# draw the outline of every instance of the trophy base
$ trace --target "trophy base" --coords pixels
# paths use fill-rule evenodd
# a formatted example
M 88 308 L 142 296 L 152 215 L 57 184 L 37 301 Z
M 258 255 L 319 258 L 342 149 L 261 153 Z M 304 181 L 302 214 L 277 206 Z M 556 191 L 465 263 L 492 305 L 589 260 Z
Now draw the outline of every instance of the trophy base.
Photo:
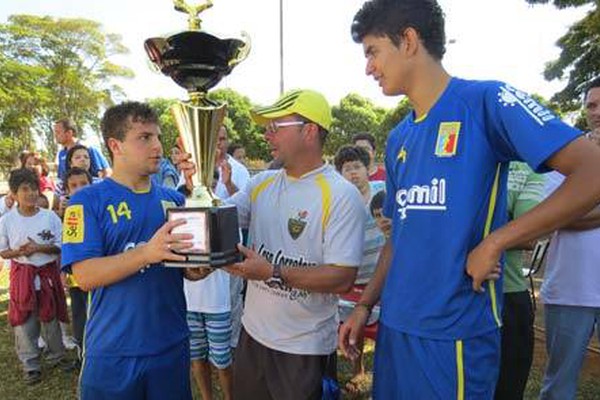
M 187 207 L 171 208 L 167 210 L 167 220 L 186 219 L 187 223 L 174 229 L 171 233 L 190 233 L 194 235 L 192 241 L 194 245 L 192 249 L 182 252 L 175 251 L 173 253 L 187 257 L 185 261 L 173 261 L 167 260 L 163 261 L 164 266 L 184 268 L 201 266 L 215 268 L 223 267 L 240 261 L 241 259 L 237 245 L 240 241 L 237 211 L 236 206 L 217 206 L 213 207 Z

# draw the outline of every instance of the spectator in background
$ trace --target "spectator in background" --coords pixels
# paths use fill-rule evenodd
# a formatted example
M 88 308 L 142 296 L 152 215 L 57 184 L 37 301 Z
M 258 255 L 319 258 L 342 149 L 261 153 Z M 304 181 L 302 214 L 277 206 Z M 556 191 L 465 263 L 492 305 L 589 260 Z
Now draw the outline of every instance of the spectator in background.
M 370 159 L 368 152 L 364 148 L 357 146 L 343 146 L 338 151 L 334 159 L 334 164 L 338 172 L 358 189 L 362 196 L 365 214 L 364 241 L 362 259 L 353 288 L 349 293 L 340 295 L 343 300 L 357 301 L 366 285 L 373 276 L 379 255 L 385 243 L 385 237 L 383 233 L 378 227 L 375 219 L 370 214 L 370 204 L 374 196 L 378 193 L 385 190 L 385 181 L 369 181 L 368 170 Z M 362 346 L 359 347 L 360 355 L 352 361 L 354 377 L 346 384 L 347 393 L 357 393 L 365 376 Z
M 20 156 L 21 167 L 34 171 L 38 177 L 39 181 L 39 192 L 46 197 L 50 205 L 54 206 L 55 202 L 55 196 L 56 186 L 53 180 L 49 176 L 49 168 L 45 159 L 36 152 L 23 151 Z
M 376 145 L 375 138 L 371 134 L 367 133 L 360 133 L 353 136 L 352 140 L 352 144 L 360 147 L 366 150 L 369 155 L 369 168 L 368 166 L 369 180 L 372 181 L 386 181 L 386 172 L 384 167 L 376 164 Z
M 87 172 L 92 175 L 91 166 L 90 149 L 82 144 L 77 144 L 68 151 L 66 156 L 67 172 L 73 168 L 78 168 L 83 170 Z M 92 176 L 92 184 L 100 182 L 102 178 Z M 66 190 L 66 184 L 65 187 Z
M 371 215 L 375 220 L 377 226 L 387 239 L 391 236 L 391 220 L 383 215 L 383 211 L 385 196 L 386 196 L 385 191 L 379 191 L 372 198 L 369 206 Z
M 555 232 L 549 248 L 541 294 L 544 305 L 546 336 L 546 347 L 548 359 L 540 397 L 543 400 L 575 399 L 579 374 L 586 352 L 586 348 L 595 329 L 600 340 L 600 206 L 597 205 L 594 209 L 579 219 L 568 224 Z M 586 135 L 595 145 L 600 145 L 600 76 L 589 85 L 585 95 L 585 109 L 588 125 L 592 130 Z M 545 195 L 551 195 L 561 184 L 566 177 L 557 172 L 547 173 Z
M 191 364 L 192 374 L 204 400 L 212 398 L 211 365 L 215 367 L 225 399 L 232 399 L 232 358 L 231 347 L 236 347 L 239 338 L 242 307 L 242 294 L 243 282 L 241 278 L 232 276 L 220 269 L 216 269 L 203 280 L 194 282 L 184 281 L 184 287 L 188 309 L 187 318 L 190 330 Z M 224 126 L 219 129 L 216 154 L 215 194 L 224 201 L 241 188 L 245 187 L 249 180 L 249 174 L 245 167 L 227 153 L 227 132 Z
M 0 217 L 10 210 L 13 206 L 15 202 L 14 196 L 13 196 L 10 192 L 5 195 L 1 197 L 0 198 Z
M 73 120 L 64 118 L 57 121 L 54 125 L 54 132 L 57 143 L 62 146 L 58 154 L 57 159 L 58 170 L 57 174 L 60 181 L 65 179 L 67 168 L 66 158 L 68 150 L 80 142 L 76 140 L 77 132 L 77 128 Z M 90 165 L 90 172 L 93 177 L 98 177 L 103 178 L 111 175 L 112 171 L 106 159 L 102 153 L 94 147 L 89 147 Z
M 69 370 L 73 368 L 65 359 L 65 348 L 63 344 L 59 321 L 68 322 L 67 308 L 57 262 L 60 253 L 61 233 L 61 222 L 52 211 L 41 209 L 37 204 L 39 193 L 39 177 L 30 169 L 19 169 L 11 172 L 9 179 L 9 186 L 12 194 L 17 200 L 17 206 L 0 218 L 0 257 L 11 260 L 10 283 L 9 322 L 14 328 L 16 352 L 23 366 L 25 383 L 32 384 L 39 382 L 41 378 L 40 350 L 38 343 L 40 332 L 48 348 L 47 361 L 51 366 L 58 366 L 65 370 Z
M 505 400 L 522 399 L 523 397 L 533 358 L 534 340 L 533 324 L 534 320 L 534 313 L 531 295 L 528 289 L 527 280 L 523 274 L 523 269 L 525 265 L 525 258 L 529 253 L 525 251 L 533 249 L 533 243 L 529 242 L 515 247 L 506 252 L 505 258 L 503 291 L 504 297 L 502 314 L 500 374 L 495 392 L 495 400 Z M 537 174 L 525 163 L 519 162 L 510 162 L 507 185 L 508 189 L 508 199 L 507 208 L 509 221 L 516 219 L 536 206 L 543 199 L 544 181 L 543 175 Z
M 87 318 L 86 312 L 87 308 L 87 300 L 88 292 L 82 290 L 74 279 L 72 274 L 66 273 L 66 285 L 68 289 L 71 302 L 72 329 L 74 342 L 77 347 L 79 360 L 82 360 L 83 338 L 85 325 Z M 76 167 L 72 167 L 67 172 L 65 180 L 65 201 L 61 203 L 61 207 L 62 213 L 58 214 L 62 216 L 66 207 L 66 203 L 70 197 L 84 187 L 92 184 L 92 178 L 87 170 Z
M 228 146 L 227 153 L 237 161 L 243 165 L 246 166 L 246 150 L 241 144 L 233 143 Z

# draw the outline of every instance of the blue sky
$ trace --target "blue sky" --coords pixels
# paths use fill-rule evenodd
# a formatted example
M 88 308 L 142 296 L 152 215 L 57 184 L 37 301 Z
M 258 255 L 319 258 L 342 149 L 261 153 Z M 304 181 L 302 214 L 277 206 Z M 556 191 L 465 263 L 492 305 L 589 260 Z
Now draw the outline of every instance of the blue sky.
M 548 98 L 564 85 L 560 82 L 547 83 L 542 75 L 545 63 L 560 54 L 554 44 L 572 23 L 583 16 L 585 9 L 556 10 L 552 5 L 530 7 L 525 0 L 439 0 L 446 14 L 446 36 L 456 42 L 449 44 L 444 63 L 451 74 L 465 78 L 504 80 L 524 91 L 540 93 Z M 378 85 L 364 74 L 365 63 L 360 46 L 352 42 L 349 33 L 350 22 L 363 0 L 284 0 L 285 28 L 285 89 L 307 87 L 321 91 L 333 104 L 349 92 L 356 92 L 383 106 L 392 107 L 398 99 L 381 96 Z M 1 0 L 0 5 L 0 21 L 4 22 L 9 15 L 18 13 L 94 19 L 102 23 L 105 31 L 122 35 L 124 44 L 130 49 L 129 55 L 114 60 L 134 70 L 136 78 L 120 82 L 130 99 L 140 100 L 157 96 L 185 98 L 186 94 L 167 78 L 150 70 L 143 48 L 144 38 L 186 29 L 185 16 L 173 10 L 171 0 L 105 0 L 96 2 L 68 0 Z M 224 36 L 234 36 L 245 30 L 252 38 L 253 48 L 249 58 L 235 69 L 218 87 L 230 87 L 248 96 L 255 102 L 266 104 L 273 101 L 279 94 L 279 0 L 214 0 L 214 7 L 204 13 L 204 30 Z

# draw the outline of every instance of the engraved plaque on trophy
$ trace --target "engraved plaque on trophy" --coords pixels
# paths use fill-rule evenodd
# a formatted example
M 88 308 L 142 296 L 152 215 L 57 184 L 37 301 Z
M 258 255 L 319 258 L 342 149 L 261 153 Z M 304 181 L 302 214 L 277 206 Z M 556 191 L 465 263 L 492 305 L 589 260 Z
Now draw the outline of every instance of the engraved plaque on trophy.
M 242 39 L 222 39 L 200 30 L 199 13 L 212 6 L 211 0 L 192 7 L 183 0 L 174 0 L 175 9 L 188 14 L 188 30 L 166 37 L 148 38 L 144 45 L 149 58 L 156 68 L 188 91 L 190 100 L 176 103 L 172 108 L 183 150 L 191 155 L 198 171 L 193 178 L 194 188 L 184 207 L 167 209 L 167 220 L 184 218 L 188 223 L 174 229 L 173 233 L 190 233 L 194 235 L 193 248 L 178 253 L 186 256 L 187 260 L 182 262 L 165 261 L 165 267 L 186 267 L 202 265 L 216 268 L 231 264 L 239 260 L 239 253 L 236 246 L 239 241 L 239 232 L 236 206 L 223 205 L 211 190 L 214 174 L 217 136 L 226 114 L 226 104 L 213 101 L 207 98 L 207 91 L 213 87 L 237 65 L 246 58 L 250 50 L 250 42 L 247 36 Z

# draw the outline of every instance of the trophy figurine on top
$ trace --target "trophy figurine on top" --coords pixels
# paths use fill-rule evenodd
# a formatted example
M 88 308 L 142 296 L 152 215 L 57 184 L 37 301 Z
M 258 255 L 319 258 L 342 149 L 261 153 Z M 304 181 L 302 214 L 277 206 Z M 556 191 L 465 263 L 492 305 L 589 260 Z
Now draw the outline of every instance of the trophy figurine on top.
M 240 260 L 236 245 L 240 241 L 236 206 L 224 206 L 211 190 L 214 175 L 217 135 L 226 114 L 226 104 L 213 101 L 207 98 L 207 91 L 213 87 L 237 65 L 246 58 L 250 50 L 250 40 L 221 39 L 201 30 L 198 14 L 212 6 L 211 0 L 192 7 L 183 0 L 173 0 L 175 9 L 188 14 L 188 30 L 166 37 L 148 38 L 144 45 L 150 61 L 162 72 L 188 91 L 189 101 L 176 103 L 172 108 L 183 150 L 191 155 L 198 171 L 193 178 L 194 188 L 184 207 L 167 209 L 167 220 L 184 218 L 187 223 L 175 229 L 173 233 L 190 233 L 194 235 L 192 248 L 177 253 L 186 256 L 186 261 L 178 262 L 166 261 L 164 266 L 175 267 L 205 266 L 216 268 L 231 264 Z

